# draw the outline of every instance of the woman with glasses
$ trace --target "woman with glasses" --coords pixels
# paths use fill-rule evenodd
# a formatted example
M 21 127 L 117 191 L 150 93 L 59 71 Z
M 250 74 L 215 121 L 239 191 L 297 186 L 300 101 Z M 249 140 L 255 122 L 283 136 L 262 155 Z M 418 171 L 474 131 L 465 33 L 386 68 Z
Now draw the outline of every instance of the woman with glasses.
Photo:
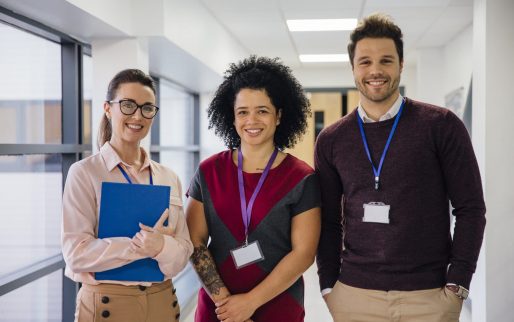
M 75 321 L 98 321 L 103 318 L 107 321 L 178 321 L 180 315 L 177 298 L 170 279 L 184 268 L 192 252 L 192 247 L 183 212 L 181 184 L 176 174 L 166 167 L 149 159 L 149 154 L 139 145 L 149 132 L 158 108 L 155 104 L 155 86 L 151 77 L 136 69 L 127 69 L 116 74 L 109 84 L 98 141 L 100 152 L 77 162 L 71 166 L 67 176 L 63 198 L 62 249 L 66 265 L 65 274 L 74 281 L 82 283 L 77 298 Z M 171 187 L 169 206 L 153 227 L 140 224 L 140 231 L 129 237 L 98 238 L 98 232 L 102 182 L 109 182 L 162 185 Z M 150 282 L 136 276 L 135 280 L 97 280 L 95 274 L 124 266 L 138 260 L 148 258 L 154 259 L 158 264 L 158 268 L 164 277 L 163 282 Z M 130 203 L 135 201 L 125 200 Z
M 305 131 L 310 108 L 301 86 L 288 68 L 275 59 L 253 56 L 230 67 L 208 110 L 210 125 L 230 149 L 212 156 L 201 163 L 187 193 L 191 197 L 186 212 L 187 221 L 194 248 L 192 263 L 205 287 L 199 293 L 195 322 L 229 321 L 234 322 L 251 321 L 260 322 L 299 322 L 304 320 L 303 296 L 304 292 L 302 274 L 313 263 L 320 232 L 320 204 L 319 187 L 313 169 L 304 162 L 282 151 L 293 146 Z

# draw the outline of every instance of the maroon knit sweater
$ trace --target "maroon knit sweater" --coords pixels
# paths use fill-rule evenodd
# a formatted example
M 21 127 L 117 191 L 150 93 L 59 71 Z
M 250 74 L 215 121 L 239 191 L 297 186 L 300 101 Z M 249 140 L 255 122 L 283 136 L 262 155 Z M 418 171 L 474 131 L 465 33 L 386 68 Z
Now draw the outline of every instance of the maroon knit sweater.
M 322 228 L 317 260 L 321 289 L 331 288 L 337 280 L 354 287 L 378 290 L 417 290 L 441 287 L 448 281 L 468 288 L 476 266 L 485 227 L 485 207 L 479 171 L 469 136 L 462 122 L 449 110 L 407 99 L 404 109 L 384 162 L 380 178 L 380 190 L 374 191 L 374 174 L 363 145 L 357 121 L 358 114 L 356 110 L 321 132 L 316 143 L 315 158 L 316 170 L 320 178 L 322 197 Z M 365 123 L 364 127 L 373 161 L 377 167 L 388 136 L 395 118 L 375 123 Z M 389 214 L 391 224 L 363 223 L 363 203 L 382 202 L 391 206 Z M 456 221 L 453 240 L 450 233 L 450 201 Z

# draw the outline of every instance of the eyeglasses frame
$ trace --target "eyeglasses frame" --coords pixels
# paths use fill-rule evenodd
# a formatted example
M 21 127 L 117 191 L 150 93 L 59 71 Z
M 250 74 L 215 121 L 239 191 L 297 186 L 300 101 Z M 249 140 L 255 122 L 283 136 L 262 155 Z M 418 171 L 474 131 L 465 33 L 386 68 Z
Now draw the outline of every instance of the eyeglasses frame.
M 141 114 L 144 118 L 149 119 L 153 119 L 157 114 L 160 108 L 155 105 L 146 103 L 140 105 L 135 102 L 134 100 L 130 99 L 121 99 L 123 100 L 115 101 L 105 101 L 109 104 L 113 104 L 116 103 L 120 105 L 120 110 L 122 114 L 127 115 L 133 115 L 138 111 L 136 110 L 141 109 Z M 125 113 L 121 107 L 121 103 L 126 102 L 128 101 L 136 105 L 136 108 L 133 113 Z M 150 118 L 145 116 L 142 109 L 143 106 L 148 106 L 148 105 L 152 106 L 156 108 L 155 114 L 151 117 Z

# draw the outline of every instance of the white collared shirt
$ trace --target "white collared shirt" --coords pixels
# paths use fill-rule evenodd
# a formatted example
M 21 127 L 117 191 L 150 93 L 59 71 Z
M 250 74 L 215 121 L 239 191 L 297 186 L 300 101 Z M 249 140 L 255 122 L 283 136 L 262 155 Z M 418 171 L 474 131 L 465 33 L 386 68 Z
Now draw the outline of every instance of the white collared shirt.
M 394 118 L 399 111 L 400 108 L 403 100 L 403 96 L 400 94 L 397 99 L 393 104 L 392 106 L 385 114 L 380 117 L 378 121 L 383 121 Z M 368 116 L 365 111 L 360 102 L 359 103 L 358 108 L 357 110 L 360 118 L 362 119 L 363 123 L 371 123 L 378 122 L 368 117 Z

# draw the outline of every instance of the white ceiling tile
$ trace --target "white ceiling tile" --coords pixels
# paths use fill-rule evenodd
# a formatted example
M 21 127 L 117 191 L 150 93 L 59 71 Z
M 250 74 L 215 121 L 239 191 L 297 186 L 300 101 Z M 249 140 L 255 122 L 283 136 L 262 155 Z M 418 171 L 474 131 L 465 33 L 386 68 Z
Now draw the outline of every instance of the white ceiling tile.
M 359 9 L 363 5 L 364 0 L 353 0 L 349 1 L 337 0 L 318 0 L 314 1 L 310 0 L 279 0 L 280 7 L 286 12 L 296 10 L 302 10 L 307 13 L 314 10 L 320 9 L 324 9 L 328 11 L 335 10 Z
M 354 0 L 350 1 L 334 0 L 262 0 L 258 1 L 240 0 L 201 0 L 221 24 L 246 48 L 252 53 L 273 57 L 281 57 L 285 63 L 291 66 L 302 66 L 298 59 L 299 54 L 345 53 L 350 32 L 301 32 L 289 33 L 285 19 L 347 18 L 365 16 L 378 11 L 389 14 L 400 27 L 404 35 L 405 64 L 415 63 L 416 51 L 417 46 L 439 46 L 447 42 L 470 23 L 472 19 L 473 0 Z
M 433 47 L 442 46 L 446 44 L 465 28 L 471 24 L 473 19 L 473 9 L 470 7 L 448 7 L 445 11 L 426 31 L 417 44 L 420 47 Z
M 342 9 L 334 10 L 328 9 L 324 7 L 320 7 L 315 9 L 309 10 L 305 10 L 298 8 L 294 8 L 282 11 L 285 19 L 331 19 L 354 18 L 359 18 L 360 9 Z
M 466 6 L 473 7 L 474 0 L 449 0 L 448 6 Z
M 365 3 L 367 7 L 388 7 L 390 8 L 401 7 L 405 8 L 410 7 L 444 7 L 448 4 L 448 0 L 411 0 L 407 1 L 403 0 L 369 0 Z
M 332 31 L 328 32 L 295 32 L 291 34 L 299 54 L 336 54 L 347 53 L 347 48 L 346 50 L 350 32 L 346 31 Z
M 217 12 L 222 11 L 230 11 L 237 12 L 240 14 L 245 14 L 253 12 L 268 12 L 277 10 L 279 8 L 277 2 L 273 0 L 261 0 L 257 1 L 243 0 L 200 0 L 205 6 Z

